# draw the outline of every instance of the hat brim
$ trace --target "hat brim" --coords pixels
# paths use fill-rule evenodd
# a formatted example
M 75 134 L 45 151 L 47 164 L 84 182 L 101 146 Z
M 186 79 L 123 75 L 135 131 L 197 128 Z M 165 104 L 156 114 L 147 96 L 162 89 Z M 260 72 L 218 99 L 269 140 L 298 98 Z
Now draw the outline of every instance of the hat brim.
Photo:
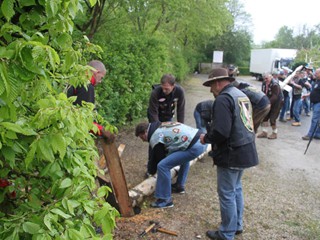
M 210 87 L 210 86 L 212 83 L 213 82 L 219 80 L 229 80 L 231 82 L 235 81 L 235 78 L 233 77 L 229 77 L 223 76 L 221 77 L 216 77 L 208 79 L 207 81 L 203 83 L 203 86 Z

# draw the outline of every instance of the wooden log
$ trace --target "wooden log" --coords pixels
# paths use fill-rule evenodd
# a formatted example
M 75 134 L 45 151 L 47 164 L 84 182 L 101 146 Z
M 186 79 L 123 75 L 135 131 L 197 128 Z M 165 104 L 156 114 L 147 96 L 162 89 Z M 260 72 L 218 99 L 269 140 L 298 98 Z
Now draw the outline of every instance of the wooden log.
M 115 196 L 119 206 L 120 212 L 123 217 L 130 217 L 134 215 L 133 207 L 132 202 L 129 196 L 125 177 L 120 159 L 119 153 L 117 147 L 116 149 L 115 143 L 108 143 L 101 139 L 101 143 L 103 151 L 106 161 L 113 190 Z
M 129 195 L 132 201 L 132 206 L 134 207 L 138 205 L 143 201 L 144 197 L 151 195 L 155 190 L 156 183 L 156 179 L 157 175 L 156 174 L 146 179 L 142 182 L 133 188 L 129 191 Z M 208 144 L 207 150 L 190 162 L 190 166 L 191 166 L 196 163 L 199 159 L 203 158 L 205 154 L 207 154 L 211 149 L 211 144 Z M 180 166 L 177 166 L 171 169 L 171 179 L 172 179 L 177 176 Z

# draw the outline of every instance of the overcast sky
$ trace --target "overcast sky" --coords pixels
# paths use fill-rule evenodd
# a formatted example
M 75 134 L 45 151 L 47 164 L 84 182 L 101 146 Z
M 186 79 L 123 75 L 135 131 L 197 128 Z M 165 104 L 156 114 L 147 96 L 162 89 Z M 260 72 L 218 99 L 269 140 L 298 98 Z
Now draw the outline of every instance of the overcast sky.
M 301 1 L 283 0 L 241 0 L 244 6 L 246 12 L 251 15 L 254 28 L 252 31 L 253 35 L 254 41 L 257 44 L 261 43 L 261 41 L 269 41 L 273 40 L 279 29 L 281 27 L 285 25 L 291 28 L 294 28 L 296 34 L 302 27 L 305 23 L 310 29 L 315 25 L 320 23 L 320 9 L 319 11 L 320 1 L 318 0 L 305 0 Z

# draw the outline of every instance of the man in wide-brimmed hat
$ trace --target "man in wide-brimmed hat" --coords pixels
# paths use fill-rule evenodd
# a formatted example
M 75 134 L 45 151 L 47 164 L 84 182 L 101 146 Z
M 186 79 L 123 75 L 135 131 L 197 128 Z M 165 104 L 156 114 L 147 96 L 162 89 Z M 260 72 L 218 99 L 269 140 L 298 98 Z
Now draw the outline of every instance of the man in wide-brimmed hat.
M 254 166 L 258 164 L 258 158 L 255 143 L 255 136 L 253 127 L 252 112 L 252 107 L 249 99 L 244 93 L 231 84 L 235 79 L 233 77 L 229 77 L 227 69 L 221 68 L 217 68 L 212 70 L 207 81 L 202 84 L 208 86 L 215 97 L 215 99 L 212 110 L 212 118 L 210 128 L 207 134 L 202 134 L 200 137 L 201 143 L 212 143 L 212 155 L 214 163 L 217 167 L 217 188 L 220 204 L 221 220 L 221 224 L 218 230 L 214 231 L 207 231 L 207 236 L 212 239 L 225 239 L 229 240 L 234 239 L 235 234 L 241 234 L 243 230 L 243 225 L 242 221 L 244 206 L 241 180 L 244 169 Z

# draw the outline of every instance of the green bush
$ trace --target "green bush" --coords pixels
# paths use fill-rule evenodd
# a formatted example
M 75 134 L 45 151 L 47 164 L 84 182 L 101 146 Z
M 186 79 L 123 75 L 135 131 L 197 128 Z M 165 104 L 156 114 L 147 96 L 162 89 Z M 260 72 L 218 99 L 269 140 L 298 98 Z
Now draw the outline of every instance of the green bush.
M 249 67 L 238 67 L 240 73 L 238 74 L 245 76 L 250 75 L 250 72 Z
M 103 48 L 104 51 L 103 58 L 108 70 L 106 78 L 101 87 L 97 87 L 97 101 L 99 109 L 99 113 L 109 121 L 118 126 L 125 125 L 146 115 L 146 110 L 153 83 L 159 83 L 163 73 L 169 71 L 165 64 L 167 62 L 163 43 L 155 38 L 145 38 L 142 36 L 132 36 L 128 35 L 108 43 Z
M 105 197 L 112 190 L 106 187 L 96 188 L 95 179 L 97 169 L 94 163 L 98 157 L 93 135 L 88 132 L 97 130 L 92 121 L 100 116 L 93 112 L 93 104 L 87 104 L 83 107 L 77 107 L 72 104 L 74 98 L 68 98 L 63 92 L 69 83 L 77 85 L 87 83 L 90 72 L 86 65 L 89 55 L 99 55 L 100 48 L 84 38 L 75 40 L 71 35 L 73 28 L 73 19 L 80 7 L 78 0 L 60 1 L 39 1 L 5 0 L 1 2 L 0 15 L 0 147 L 0 181 L 8 180 L 10 185 L 0 188 L 0 239 L 111 239 L 116 217 L 120 214 L 105 201 Z M 94 228 L 101 226 L 104 234 L 98 234 Z M 93 5 L 96 1 L 90 1 Z

